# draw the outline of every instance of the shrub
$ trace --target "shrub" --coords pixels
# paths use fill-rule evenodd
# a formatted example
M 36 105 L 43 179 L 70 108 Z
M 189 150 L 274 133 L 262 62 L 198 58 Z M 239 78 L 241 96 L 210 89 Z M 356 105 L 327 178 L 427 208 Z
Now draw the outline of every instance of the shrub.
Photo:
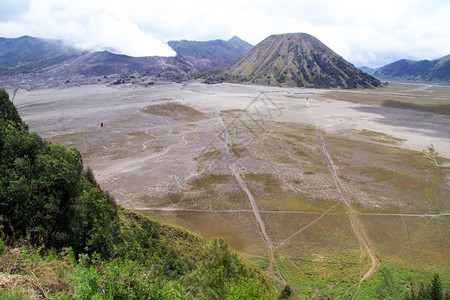
M 3 240 L 2 239 L 1 237 L 0 240 L 0 254 L 2 254 L 7 248 Z

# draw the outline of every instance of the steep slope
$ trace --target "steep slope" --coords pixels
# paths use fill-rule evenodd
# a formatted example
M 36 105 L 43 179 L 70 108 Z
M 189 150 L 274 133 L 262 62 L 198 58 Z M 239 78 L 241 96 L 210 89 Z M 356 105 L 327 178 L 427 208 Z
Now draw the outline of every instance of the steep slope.
M 427 60 L 415 61 L 403 59 L 384 66 L 374 71 L 374 76 L 381 79 L 391 79 L 404 80 L 421 81 L 441 83 L 450 83 L 450 55 L 447 55 L 438 59 L 432 60 Z
M 177 52 L 177 56 L 192 64 L 196 70 L 201 71 L 210 68 L 221 67 L 229 64 L 235 61 L 244 55 L 247 51 L 251 49 L 252 45 L 240 39 L 236 36 L 227 41 L 220 40 L 204 41 L 206 42 L 196 41 L 189 41 L 185 40 L 175 41 L 169 41 L 168 44 L 173 50 Z
M 288 86 L 309 87 L 324 88 L 333 87 L 350 88 L 373 87 L 381 84 L 378 80 L 357 69 L 313 36 L 303 33 L 290 33 L 270 36 L 258 44 L 237 61 L 228 67 L 208 75 L 211 80 L 222 81 Z
M 24 36 L 16 39 L 10 38 L 0 38 L 0 74 L 11 74 L 19 72 L 28 72 L 32 70 L 53 65 L 58 64 L 72 58 L 79 56 L 85 52 L 61 41 L 49 40 Z

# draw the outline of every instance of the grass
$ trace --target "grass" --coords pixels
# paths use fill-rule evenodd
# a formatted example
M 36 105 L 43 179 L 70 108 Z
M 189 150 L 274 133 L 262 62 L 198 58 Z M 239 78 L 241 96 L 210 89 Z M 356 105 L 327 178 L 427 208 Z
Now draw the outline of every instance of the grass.
M 391 141 L 379 138 L 372 138 L 369 140 L 381 143 L 396 145 L 398 143 Z
M 40 252 L 42 249 L 35 249 L 25 246 L 24 247 L 11 249 L 3 252 L 0 256 L 0 281 L 2 284 L 0 291 L 0 299 L 31 299 L 53 297 L 60 292 L 68 289 L 68 285 L 65 280 L 65 276 L 71 269 L 71 262 L 72 258 L 63 253 L 64 259 L 58 260 L 54 252 L 50 251 L 44 258 Z
M 289 283 L 302 297 L 313 298 L 316 296 L 321 297 L 333 296 L 332 299 L 338 296 L 342 296 L 349 287 L 358 282 L 359 278 L 359 265 L 352 263 L 347 263 L 351 260 L 355 259 L 356 257 L 347 253 L 330 253 L 331 256 L 325 256 L 317 253 L 314 255 L 304 255 L 294 260 L 283 256 L 276 260 L 284 277 Z
M 247 110 L 245 109 L 229 109 L 227 110 L 221 110 L 220 113 L 225 115 L 230 114 L 245 112 L 247 112 Z
M 357 131 L 358 134 L 363 136 L 372 137 L 370 140 L 373 141 L 386 144 L 397 145 L 402 142 L 407 140 L 401 138 L 395 137 L 391 135 L 379 132 L 372 131 L 365 129 Z
M 361 215 L 360 219 L 365 227 L 366 231 L 372 242 L 376 247 L 380 257 L 380 260 L 389 262 L 393 265 L 407 269 L 416 270 L 422 269 L 426 272 L 437 272 L 443 274 L 446 279 L 446 284 L 450 287 L 450 273 L 448 269 L 448 263 L 450 260 L 450 254 L 442 249 L 447 249 L 450 245 L 449 240 L 441 238 L 450 234 L 448 224 L 450 217 L 443 217 L 437 218 L 421 217 L 375 216 Z M 381 227 L 385 229 L 380 230 Z
M 35 298 L 31 296 L 30 293 L 19 290 L 6 290 L 0 289 L 0 297 L 1 299 L 10 300 L 24 300 L 33 299 Z
M 245 149 L 238 146 L 238 144 L 234 143 L 231 146 L 231 150 L 235 156 L 236 158 L 240 158 L 244 156 L 243 155 L 245 151 Z
M 295 134 L 293 134 L 288 132 L 284 132 L 283 135 L 288 138 L 293 139 L 296 141 L 301 142 L 302 142 L 306 139 L 304 138 L 306 137 Z
M 245 174 L 244 178 L 248 184 L 249 188 L 254 196 L 259 208 L 263 210 L 272 210 L 276 211 L 280 210 L 295 211 L 320 212 L 325 211 L 337 203 L 336 202 L 318 197 L 316 198 L 312 197 L 307 193 L 303 194 L 295 191 L 283 188 L 282 183 L 274 174 L 268 173 L 250 173 Z
M 150 114 L 170 117 L 176 120 L 185 120 L 191 122 L 206 118 L 206 115 L 190 106 L 178 103 L 174 103 L 170 103 L 151 105 L 142 110 L 142 112 Z
M 222 239 L 228 243 L 230 247 L 242 253 L 250 253 L 259 255 L 262 250 L 263 254 L 265 250 L 264 240 L 259 231 L 256 223 L 251 212 L 222 213 L 206 212 L 157 212 L 145 211 L 146 215 L 152 218 L 180 226 L 200 235 L 208 239 L 213 238 L 218 238 Z
M 211 159 L 216 158 L 220 156 L 221 152 L 220 150 L 212 150 L 207 152 L 199 154 L 198 156 L 194 158 L 194 160 L 209 159 Z
M 357 190 L 364 194 L 361 202 L 361 194 L 355 196 L 356 204 L 361 211 L 407 212 L 428 212 L 433 213 L 441 211 L 448 211 L 450 204 L 446 200 L 450 195 L 450 188 L 446 182 L 449 170 L 439 165 L 439 157 L 432 154 L 393 147 L 387 147 L 383 143 L 375 144 L 369 141 L 356 140 L 349 136 L 325 136 L 330 154 L 339 169 L 339 175 L 352 190 Z M 362 134 L 371 137 L 379 133 L 366 131 Z

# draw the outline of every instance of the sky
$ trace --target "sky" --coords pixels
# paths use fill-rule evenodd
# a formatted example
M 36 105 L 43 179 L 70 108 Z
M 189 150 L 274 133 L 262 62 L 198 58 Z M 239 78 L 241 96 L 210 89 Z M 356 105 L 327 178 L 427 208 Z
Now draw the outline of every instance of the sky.
M 136 56 L 171 56 L 175 54 L 166 42 L 183 39 L 203 41 L 217 39 L 228 40 L 235 35 L 255 45 L 270 35 L 293 32 L 304 32 L 313 35 L 337 53 L 356 66 L 379 67 L 403 58 L 415 60 L 434 59 L 450 54 L 450 0 L 381 0 L 377 1 L 355 0 L 218 0 L 61 0 L 0 0 L 0 36 L 14 38 L 26 35 L 43 38 L 68 40 L 79 47 L 93 50 L 112 49 L 118 53 Z

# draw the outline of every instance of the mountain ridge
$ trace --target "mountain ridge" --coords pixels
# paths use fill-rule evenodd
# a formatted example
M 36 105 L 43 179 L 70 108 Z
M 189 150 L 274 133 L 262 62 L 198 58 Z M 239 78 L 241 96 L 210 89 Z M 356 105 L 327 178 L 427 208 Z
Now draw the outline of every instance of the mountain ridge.
M 394 62 L 381 67 L 373 71 L 373 75 L 381 79 L 405 80 L 410 81 L 419 81 L 441 83 L 450 83 L 450 54 L 433 60 L 422 60 L 418 61 L 403 59 Z
M 49 40 L 27 36 L 23 36 L 18 38 L 4 38 L 0 37 L 0 74 L 5 75 L 20 72 L 26 73 L 38 69 L 61 63 L 72 58 L 80 56 L 88 52 L 77 48 L 61 40 Z
M 229 64 L 238 59 L 254 46 L 242 40 L 236 36 L 226 41 L 219 39 L 208 41 L 191 41 L 185 40 L 173 41 L 169 41 L 168 45 L 176 52 L 178 57 L 191 64 L 198 71 L 202 71 L 211 68 L 224 66 Z
M 379 86 L 378 80 L 356 68 L 313 36 L 305 33 L 290 33 L 286 34 L 271 35 L 255 46 L 241 58 L 227 67 L 205 75 L 209 80 L 270 85 L 298 87 L 326 88 L 330 87 L 353 88 L 365 88 Z
M 30 74 L 24 81 L 46 80 L 48 78 L 60 78 L 64 81 L 68 78 L 83 76 L 103 76 L 116 75 L 121 77 L 136 74 L 158 78 L 162 80 L 172 80 L 177 81 L 189 78 L 190 74 L 210 68 L 220 67 L 228 64 L 238 58 L 249 49 L 251 45 L 235 36 L 228 41 L 218 40 L 200 42 L 192 41 L 171 41 L 174 50 L 178 50 L 177 55 L 172 57 L 149 56 L 141 57 L 136 57 L 104 51 L 90 52 L 81 50 L 60 40 L 50 40 L 25 36 L 16 39 L 0 38 L 0 74 L 5 76 L 18 77 Z

